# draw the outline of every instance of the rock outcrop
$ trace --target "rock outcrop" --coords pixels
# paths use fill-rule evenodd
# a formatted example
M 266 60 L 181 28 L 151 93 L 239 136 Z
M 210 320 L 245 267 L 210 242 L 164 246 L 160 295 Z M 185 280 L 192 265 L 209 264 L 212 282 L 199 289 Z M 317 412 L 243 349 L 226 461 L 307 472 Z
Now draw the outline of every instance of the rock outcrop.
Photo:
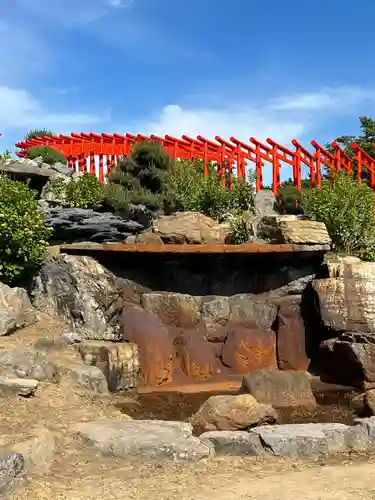
M 73 434 L 105 455 L 120 457 L 134 457 L 161 460 L 184 461 L 196 461 L 210 457 L 213 453 L 213 447 L 208 443 L 204 443 L 192 435 L 192 426 L 186 423 L 152 420 L 148 421 L 138 420 L 129 420 L 127 421 L 114 421 L 88 422 L 75 426 L 70 430 Z
M 83 361 L 87 365 L 91 365 L 100 369 L 106 379 L 108 387 L 111 392 L 115 392 L 132 388 L 137 386 L 140 369 L 138 346 L 133 343 L 117 343 L 98 341 L 83 341 L 77 347 Z
M 229 227 L 224 224 L 219 224 L 209 217 L 197 212 L 179 212 L 170 216 L 162 216 L 155 221 L 154 226 L 154 232 L 161 238 L 164 243 L 174 243 L 178 244 L 183 243 L 197 244 L 210 243 L 224 243 L 230 232 Z
M 309 377 L 305 372 L 289 371 L 277 371 L 273 372 L 266 370 L 250 373 L 243 378 L 243 389 L 254 397 L 258 402 L 271 405 L 277 408 L 305 407 L 310 408 L 316 406 L 316 401 L 313 394 Z
M 0 283 L 0 336 L 4 335 L 8 335 L 20 328 L 33 324 L 36 320 L 36 315 L 26 291 L 22 288 L 12 288 L 3 283 Z
M 58 316 L 70 323 L 71 327 L 80 332 L 83 338 L 94 340 L 119 340 L 123 337 L 120 328 L 120 323 L 123 306 L 125 302 L 137 296 L 137 286 L 118 278 L 91 257 L 60 254 L 54 259 L 45 263 L 33 283 L 31 292 L 32 302 L 38 309 L 53 316 Z
M 126 220 L 111 213 L 100 213 L 93 210 L 77 208 L 52 208 L 45 215 L 45 221 L 47 226 L 54 229 L 53 240 L 55 244 L 67 243 L 90 242 L 96 243 L 111 242 L 125 242 L 129 235 L 139 233 L 146 228 L 138 222 L 130 220 Z
M 196 414 L 191 417 L 190 421 L 196 433 L 200 434 L 204 432 L 216 430 L 245 430 L 259 424 L 274 423 L 278 420 L 277 412 L 269 405 L 258 403 L 253 396 L 246 394 L 235 396 L 211 396 L 200 408 Z

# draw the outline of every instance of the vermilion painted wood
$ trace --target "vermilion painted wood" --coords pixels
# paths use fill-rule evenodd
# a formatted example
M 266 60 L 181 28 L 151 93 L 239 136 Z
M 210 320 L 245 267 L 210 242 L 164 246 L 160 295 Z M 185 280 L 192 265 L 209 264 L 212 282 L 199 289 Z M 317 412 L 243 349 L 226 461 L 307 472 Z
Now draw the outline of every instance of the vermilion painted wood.
M 104 168 L 106 164 L 108 174 L 120 157 L 129 155 L 134 145 L 145 140 L 158 141 L 167 153 L 175 159 L 202 159 L 204 163 L 204 175 L 208 176 L 208 165 L 211 161 L 216 162 L 218 174 L 224 183 L 231 188 L 235 170 L 238 178 L 246 179 L 246 165 L 250 162 L 255 164 L 256 176 L 256 190 L 259 191 L 263 186 L 263 167 L 267 164 L 272 165 L 272 190 L 276 194 L 280 186 L 280 171 L 284 165 L 291 165 L 293 172 L 293 182 L 299 190 L 302 185 L 302 165 L 309 167 L 311 187 L 320 186 L 322 179 L 322 166 L 332 170 L 334 175 L 343 169 L 349 173 L 353 171 L 353 162 L 349 155 L 343 151 L 336 142 L 332 142 L 333 154 L 315 141 L 311 141 L 314 152 L 307 151 L 295 138 L 291 142 L 294 150 L 281 145 L 268 137 L 265 144 L 252 137 L 246 143 L 232 136 L 228 141 L 217 135 L 214 140 L 198 135 L 195 139 L 184 134 L 180 139 L 169 135 L 162 137 L 154 135 L 147 136 L 140 134 L 73 133 L 70 135 L 48 136 L 32 138 L 15 144 L 20 150 L 18 156 L 25 157 L 29 148 L 35 146 L 50 146 L 62 152 L 67 158 L 69 168 L 76 168 L 80 171 L 96 173 L 95 157 L 99 158 L 97 175 L 102 183 L 105 181 Z M 370 184 L 375 190 L 375 160 L 357 145 L 353 143 L 354 160 L 357 165 L 357 179 L 361 183 L 364 168 L 370 173 Z

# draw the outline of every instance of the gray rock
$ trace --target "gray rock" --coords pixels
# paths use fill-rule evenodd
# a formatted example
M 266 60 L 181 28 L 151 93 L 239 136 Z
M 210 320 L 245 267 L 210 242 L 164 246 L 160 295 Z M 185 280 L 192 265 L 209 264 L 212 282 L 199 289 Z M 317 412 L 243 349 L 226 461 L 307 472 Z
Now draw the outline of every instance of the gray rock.
M 281 456 L 307 458 L 315 458 L 347 451 L 362 450 L 366 442 L 366 435 L 360 425 L 352 427 L 337 423 L 313 423 L 311 424 L 292 424 L 257 427 L 249 432 L 254 436 L 258 436 L 263 449 L 269 454 L 277 456 Z
M 108 393 L 108 387 L 106 379 L 103 372 L 99 368 L 95 366 L 85 365 L 87 366 L 78 367 L 71 370 L 70 374 L 72 379 L 76 385 L 84 389 L 92 391 L 96 393 Z
M 91 257 L 60 254 L 53 260 L 44 264 L 32 285 L 31 295 L 34 306 L 47 314 L 60 317 L 70 323 L 71 327 L 81 336 L 86 339 L 97 340 L 121 340 L 120 325 L 120 319 L 125 299 L 125 296 L 133 296 L 137 293 L 135 284 L 127 280 L 121 280 Z
M 47 226 L 54 229 L 53 241 L 60 243 L 69 243 L 87 241 L 103 242 L 110 241 L 125 241 L 129 234 L 139 233 L 146 228 L 139 222 L 132 220 L 126 220 L 111 213 L 100 213 L 93 210 L 77 208 L 52 208 L 45 215 L 45 221 Z
M 12 288 L 5 284 L 0 283 L 0 336 L 4 335 L 8 335 L 20 328 L 33 324 L 36 320 L 35 312 L 32 307 L 28 296 L 25 290 L 21 288 Z
M 208 441 L 213 445 L 216 455 L 245 456 L 247 455 L 252 456 L 259 456 L 266 455 L 266 451 L 264 451 L 260 441 L 259 436 L 253 434 L 247 431 L 209 431 L 211 432 L 206 432 L 200 435 L 200 439 L 204 442 Z
M 51 167 L 51 168 L 64 176 L 68 177 L 72 177 L 74 170 L 66 165 L 63 164 L 59 162 L 55 162 Z
M 47 359 L 45 352 L 31 348 L 16 347 L 5 351 L 0 352 L 0 368 L 4 368 L 13 372 L 16 377 L 39 380 L 48 380 L 52 382 L 57 382 L 59 379 L 59 375 L 57 367 Z
M 204 443 L 192 435 L 192 428 L 189 424 L 181 422 L 136 420 L 91 422 L 80 424 L 72 429 L 73 433 L 106 455 L 121 457 L 133 456 L 151 459 L 159 459 L 179 461 L 195 461 L 213 456 L 213 449 L 208 442 Z
M 276 209 L 277 203 L 276 197 L 272 191 L 267 189 L 262 189 L 255 194 L 254 200 L 254 204 L 256 212 L 261 216 L 274 215 L 279 215 Z
M 21 480 L 24 473 L 24 460 L 23 456 L 19 453 L 15 453 L 3 451 L 4 452 L 0 452 L 0 493 L 3 494 L 7 492 L 11 487 L 16 485 Z
M 306 372 L 290 371 L 276 371 L 262 370 L 244 375 L 242 386 L 245 391 L 249 393 L 260 403 L 266 403 L 279 408 L 286 407 L 288 408 L 301 406 L 310 408 L 316 406 L 316 401 L 312 391 L 310 379 Z
M 35 394 L 39 384 L 37 380 L 29 379 L 12 378 L 4 377 L 0 377 L 0 396 L 5 396 L 13 394 L 27 397 Z
M 265 298 L 256 298 L 252 295 L 248 294 L 243 294 L 239 295 L 236 295 L 229 298 L 229 304 L 230 308 L 229 321 L 230 323 L 247 325 L 262 328 L 271 328 L 277 316 L 277 307 L 274 303 L 269 301 Z
M 129 389 L 137 386 L 140 369 L 140 365 L 138 347 L 135 343 L 118 343 L 98 341 L 84 341 L 76 347 L 84 363 L 99 368 L 104 375 L 108 385 L 108 389 L 112 392 Z
M 375 336 L 372 334 L 368 334 L 360 332 L 352 332 L 348 333 L 344 333 L 337 338 L 327 340 L 322 342 L 319 347 L 320 363 L 325 375 L 334 382 L 361 388 L 368 389 L 375 387 Z

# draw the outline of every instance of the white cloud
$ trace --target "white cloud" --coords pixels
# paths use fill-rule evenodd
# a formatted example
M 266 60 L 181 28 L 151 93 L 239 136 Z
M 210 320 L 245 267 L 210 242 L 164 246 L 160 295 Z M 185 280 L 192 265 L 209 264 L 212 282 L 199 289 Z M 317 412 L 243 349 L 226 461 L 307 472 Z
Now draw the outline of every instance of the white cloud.
M 362 87 L 351 87 L 331 88 L 327 87 L 316 92 L 297 94 L 287 96 L 283 96 L 277 99 L 271 104 L 270 108 L 275 110 L 284 111 L 318 111 L 322 110 L 333 111 L 344 111 L 366 101 L 375 101 L 375 90 L 360 88 Z
M 192 109 L 184 108 L 178 105 L 169 105 L 164 107 L 155 119 L 138 123 L 139 130 L 148 134 L 164 135 L 168 134 L 178 136 L 185 134 L 194 137 L 200 134 L 213 140 L 217 134 L 228 140 L 231 135 L 247 142 L 252 135 L 262 141 L 269 136 L 280 142 L 290 141 L 291 138 L 298 138 L 306 132 L 306 126 L 302 120 L 294 120 L 272 113 L 266 113 L 264 109 L 246 106 L 240 107 L 231 107 L 219 109 Z
M 227 138 L 234 136 L 247 142 L 252 135 L 261 141 L 269 137 L 279 142 L 286 145 L 294 138 L 299 139 L 307 136 L 328 120 L 334 118 L 345 111 L 356 117 L 359 108 L 368 101 L 375 102 L 375 90 L 358 87 L 340 87 L 336 88 L 324 88 L 315 92 L 294 94 L 275 98 L 269 101 L 261 102 L 257 105 L 239 104 L 235 106 L 227 106 L 211 108 L 198 107 L 194 108 L 175 104 L 171 104 L 164 107 L 151 118 L 147 118 L 133 125 L 134 132 L 153 133 L 160 135 L 168 134 L 178 136 L 185 134 L 194 137 L 199 134 L 212 139 L 217 135 Z
M 1 132 L 9 131 L 11 129 L 22 129 L 34 127 L 55 127 L 68 128 L 70 132 L 74 127 L 82 127 L 96 124 L 108 120 L 107 114 L 99 115 L 92 113 L 84 113 L 80 112 L 64 113 L 55 112 L 45 108 L 32 94 L 21 88 L 13 88 L 5 86 L 0 86 L 0 116 Z

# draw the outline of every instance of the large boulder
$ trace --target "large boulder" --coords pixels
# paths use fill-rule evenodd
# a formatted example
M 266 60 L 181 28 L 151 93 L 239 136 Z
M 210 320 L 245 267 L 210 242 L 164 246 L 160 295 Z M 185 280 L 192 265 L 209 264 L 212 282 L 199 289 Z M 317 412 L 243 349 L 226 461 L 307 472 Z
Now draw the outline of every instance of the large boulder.
M 47 226 L 54 229 L 53 240 L 56 243 L 66 243 L 89 242 L 99 243 L 110 242 L 124 242 L 130 234 L 139 233 L 145 229 L 143 225 L 136 221 L 130 220 L 126 220 L 111 213 L 100 213 L 93 210 L 77 208 L 52 208 L 45 215 L 45 221 Z
M 224 365 L 232 369 L 233 372 L 240 374 L 245 374 L 249 372 L 264 369 L 277 369 L 276 346 L 276 335 L 271 329 L 262 329 L 255 327 L 249 327 L 245 325 L 238 324 L 230 326 L 221 354 L 221 358 Z
M 174 343 L 176 351 L 176 358 L 184 374 L 190 379 L 203 381 L 208 379 L 216 373 L 217 360 L 214 351 L 209 343 L 195 330 L 184 330 L 174 337 Z
M 206 296 L 202 297 L 201 310 L 200 316 L 204 334 L 208 341 L 213 342 L 221 342 L 225 341 L 227 334 L 227 325 L 230 311 L 229 298 L 224 296 Z
M 196 437 L 192 436 L 192 426 L 186 423 L 162 421 L 126 420 L 128 421 L 111 421 L 89 422 L 77 425 L 72 428 L 73 434 L 92 446 L 105 455 L 120 457 L 135 457 L 152 460 L 195 461 L 212 456 L 213 450 L 209 443 L 203 443 Z
M 301 300 L 301 296 L 291 296 L 279 301 L 279 308 L 277 324 L 277 353 L 279 370 L 290 370 L 305 371 L 308 369 L 310 362 L 307 352 L 305 333 L 305 326 L 301 314 L 300 304 Z
M 193 326 L 199 323 L 200 317 L 200 302 L 199 298 L 186 294 L 163 292 L 153 292 L 149 293 L 143 293 L 141 300 L 141 304 L 144 309 L 156 315 L 167 325 L 173 325 L 179 327 Z
M 278 309 L 276 304 L 264 298 L 257 298 L 249 294 L 239 294 L 229 298 L 230 311 L 228 321 L 232 324 L 239 324 L 262 329 L 270 329 L 273 325 L 276 319 Z
M 320 362 L 322 370 L 327 378 L 337 383 L 363 388 L 375 388 L 375 335 L 358 332 L 345 333 L 336 338 L 325 340 L 320 345 Z
M 344 260 L 346 261 L 332 263 L 328 265 L 329 271 L 331 275 L 337 276 L 313 281 L 313 287 L 317 295 L 319 308 L 322 320 L 325 325 L 331 329 L 339 332 L 356 331 L 370 333 L 375 331 L 375 263 L 369 263 Z
M 284 244 L 307 245 L 324 250 L 329 250 L 331 242 L 328 232 L 324 223 L 313 221 L 304 216 L 298 215 L 283 215 L 270 213 L 264 215 L 260 220 L 258 226 L 258 236 L 265 238 L 275 243 Z
M 140 368 L 139 354 L 137 345 L 133 343 L 117 343 L 97 341 L 84 341 L 77 346 L 77 348 L 85 364 L 94 366 L 99 368 L 104 374 L 110 391 L 115 392 L 132 388 L 137 386 L 138 379 Z
M 120 322 L 124 301 L 129 299 L 128 295 L 133 296 L 137 295 L 137 291 L 124 280 L 119 279 L 91 257 L 60 254 L 56 258 L 46 262 L 33 282 L 31 294 L 34 306 L 45 313 L 60 317 L 65 320 L 86 339 L 97 340 L 121 340 Z
M 258 403 L 253 396 L 246 394 L 236 396 L 230 395 L 211 396 L 190 419 L 194 429 L 198 434 L 209 431 L 218 430 L 245 430 L 255 425 L 269 423 L 275 423 L 277 420 L 277 413 L 272 406 Z
M 170 216 L 162 216 L 154 222 L 154 232 L 160 236 L 164 243 L 188 243 L 192 244 L 217 243 L 224 243 L 230 232 L 229 227 L 225 224 L 220 224 L 209 217 L 197 212 L 179 212 Z
M 0 283 L 0 336 L 8 335 L 20 328 L 33 324 L 36 320 L 36 315 L 33 309 L 28 296 L 25 290 L 17 287 L 12 288 L 3 283 Z
M 136 306 L 128 305 L 124 305 L 121 324 L 122 340 L 136 344 L 139 350 L 140 368 L 140 375 L 146 385 L 157 386 L 172 381 L 174 350 L 173 342 L 167 328 L 157 316 Z
M 258 401 L 262 403 L 269 404 L 278 408 L 289 407 L 313 407 L 317 405 L 312 390 L 310 380 L 308 374 L 304 372 L 288 371 L 276 371 L 272 372 L 265 370 L 250 373 L 243 378 L 243 390 L 251 394 Z

